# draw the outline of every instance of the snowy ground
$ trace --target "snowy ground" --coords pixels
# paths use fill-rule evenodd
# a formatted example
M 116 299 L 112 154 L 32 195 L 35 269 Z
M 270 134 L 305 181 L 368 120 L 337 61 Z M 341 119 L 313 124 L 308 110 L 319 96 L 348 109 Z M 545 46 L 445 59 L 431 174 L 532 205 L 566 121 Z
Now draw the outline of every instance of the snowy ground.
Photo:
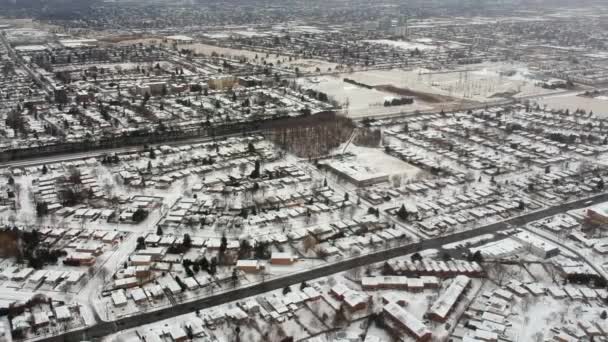
M 594 98 L 578 96 L 575 94 L 564 94 L 566 95 L 547 96 L 540 98 L 537 102 L 544 106 L 548 106 L 546 108 L 560 110 L 567 109 L 571 111 L 575 111 L 578 109 L 582 109 L 589 113 L 592 111 L 598 118 L 608 118 L 608 100 L 604 97 L 598 97 Z
M 384 101 L 396 97 L 396 95 L 374 89 L 368 89 L 344 82 L 342 78 L 355 78 L 360 74 L 356 73 L 336 76 L 328 76 L 309 78 L 302 78 L 298 80 L 300 85 L 324 92 L 344 106 L 349 116 L 355 118 L 364 116 L 368 116 L 388 114 L 403 112 L 412 112 L 416 110 L 428 110 L 433 108 L 430 104 L 415 100 L 414 104 L 408 105 L 384 107 Z
M 312 281 L 307 284 L 322 293 L 322 298 L 295 305 L 277 320 L 263 317 L 262 313 L 250 313 L 247 320 L 238 322 L 230 319 L 216 320 L 212 323 L 208 318 L 219 314 L 223 315 L 232 310 L 241 310 L 243 303 L 259 303 L 263 308 L 267 308 L 265 299 L 284 297 L 285 290 L 273 291 L 260 296 L 226 304 L 216 308 L 202 310 L 156 323 L 128 330 L 115 335 L 108 336 L 104 341 L 123 341 L 135 339 L 139 336 L 151 334 L 163 335 L 163 330 L 167 331 L 173 328 L 184 329 L 185 322 L 196 322 L 204 327 L 204 335 L 218 341 L 232 341 L 237 333 L 235 327 L 239 327 L 239 336 L 253 342 L 269 340 L 278 341 L 285 337 L 292 336 L 295 341 L 315 337 L 317 341 L 332 341 L 337 338 L 367 338 L 377 337 L 383 340 L 390 340 L 391 334 L 383 327 L 378 327 L 370 315 L 382 313 L 383 298 L 398 298 L 406 302 L 406 310 L 433 329 L 435 336 L 443 338 L 449 334 L 450 329 L 469 303 L 477 294 L 482 281 L 474 279 L 472 288 L 468 293 L 467 298 L 462 300 L 447 324 L 437 324 L 429 321 L 423 317 L 438 296 L 444 289 L 431 289 L 420 292 L 411 292 L 399 290 L 362 291 L 358 280 L 353 279 L 354 272 L 349 271 L 331 277 Z M 343 284 L 352 290 L 367 294 L 371 297 L 368 308 L 359 310 L 339 309 L 344 305 L 341 300 L 330 294 L 330 289 L 338 283 Z M 299 292 L 299 286 L 292 286 L 291 291 Z M 345 315 L 338 317 L 339 310 L 344 310 Z M 403 335 L 406 341 L 413 341 L 409 336 Z M 444 288 L 450 282 L 446 281 Z
M 415 42 L 396 40 L 380 39 L 382 40 L 364 40 L 363 42 L 379 44 L 383 45 L 387 45 L 398 48 L 406 50 L 413 50 L 417 49 L 422 51 L 435 49 L 436 47 L 432 45 L 426 44 L 422 42 Z M 423 41 L 426 42 L 428 41 Z
M 202 54 L 209 55 L 215 52 L 215 53 L 236 58 L 241 57 L 245 57 L 252 61 L 253 61 L 257 55 L 260 62 L 264 58 L 267 63 L 272 63 L 276 65 L 279 60 L 282 66 L 289 66 L 292 68 L 298 67 L 303 72 L 315 72 L 317 68 L 321 69 L 323 71 L 327 71 L 328 68 L 334 69 L 337 65 L 337 64 L 320 60 L 308 59 L 294 59 L 290 61 L 288 56 L 283 55 L 271 54 L 266 58 L 266 53 L 246 50 L 215 46 L 202 43 L 195 43 L 193 44 L 179 45 L 178 48 L 190 49 Z
M 435 71 L 423 69 L 407 70 L 383 70 L 352 73 L 344 76 L 372 86 L 391 84 L 398 87 L 407 88 L 417 91 L 453 97 L 457 99 L 485 102 L 500 99 L 499 93 L 512 93 L 521 96 L 540 95 L 554 92 L 535 85 L 535 80 L 531 78 L 531 72 L 522 64 L 486 63 L 460 67 L 453 70 Z

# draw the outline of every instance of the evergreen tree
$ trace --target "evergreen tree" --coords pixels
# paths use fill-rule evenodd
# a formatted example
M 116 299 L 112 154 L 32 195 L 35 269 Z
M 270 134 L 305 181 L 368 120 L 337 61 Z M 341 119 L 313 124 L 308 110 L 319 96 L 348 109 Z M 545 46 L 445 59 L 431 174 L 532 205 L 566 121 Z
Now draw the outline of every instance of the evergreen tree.
M 403 220 L 407 220 L 409 215 L 409 214 L 406 209 L 403 203 L 402 205 L 398 211 L 397 214 L 398 217 Z
M 254 169 L 251 173 L 249 177 L 253 179 L 256 179 L 260 177 L 260 161 L 258 160 L 256 160 L 254 165 Z M 255 182 L 254 184 L 256 184 Z
M 231 277 L 233 282 L 233 286 L 236 287 L 238 280 L 238 272 L 237 268 L 233 268 L 232 275 Z
M 188 249 L 191 248 L 192 244 L 192 241 L 190 235 L 186 233 L 183 238 L 183 244 L 184 248 Z
M 203 257 L 200 262 L 200 266 L 202 270 L 207 271 L 208 271 L 209 267 L 209 262 L 207 258 L 205 257 Z
M 219 249 L 219 253 L 223 255 L 227 248 L 227 240 L 225 235 L 223 233 L 221 240 L 220 246 Z

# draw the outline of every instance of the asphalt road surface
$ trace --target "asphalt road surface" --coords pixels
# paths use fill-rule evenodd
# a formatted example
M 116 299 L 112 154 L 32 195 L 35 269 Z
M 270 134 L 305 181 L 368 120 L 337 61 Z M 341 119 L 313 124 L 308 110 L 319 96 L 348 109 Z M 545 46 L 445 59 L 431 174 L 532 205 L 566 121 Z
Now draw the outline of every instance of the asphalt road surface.
M 608 201 L 608 192 L 587 198 L 524 214 L 514 218 L 466 231 L 378 251 L 340 261 L 314 269 L 304 271 L 297 274 L 271 279 L 265 282 L 213 295 L 190 302 L 182 303 L 155 311 L 142 313 L 108 322 L 100 322 L 89 327 L 71 331 L 56 336 L 41 338 L 40 341 L 57 342 L 94 340 L 122 330 L 152 323 L 180 315 L 238 300 L 314 279 L 327 276 L 354 268 L 384 261 L 393 258 L 428 249 L 438 248 L 443 245 L 486 234 L 502 231 L 571 210 L 580 208 L 599 203 Z
M 141 152 L 145 149 L 143 145 L 138 146 L 120 147 L 116 148 L 91 150 L 92 151 L 52 155 L 47 157 L 37 157 L 26 159 L 22 159 L 14 161 L 0 162 L 0 167 L 4 168 L 13 167 L 28 167 L 59 162 L 64 162 L 83 159 L 100 157 L 104 155 L 113 154 L 121 154 L 128 153 Z M 180 146 L 207 142 L 215 140 L 224 140 L 231 137 L 242 137 L 243 133 L 236 133 L 212 137 L 207 136 L 172 142 L 165 142 L 161 144 L 149 144 L 149 146 L 158 146 L 162 145 L 175 146 Z M 253 135 L 262 133 L 260 132 L 254 131 L 256 132 L 247 133 Z

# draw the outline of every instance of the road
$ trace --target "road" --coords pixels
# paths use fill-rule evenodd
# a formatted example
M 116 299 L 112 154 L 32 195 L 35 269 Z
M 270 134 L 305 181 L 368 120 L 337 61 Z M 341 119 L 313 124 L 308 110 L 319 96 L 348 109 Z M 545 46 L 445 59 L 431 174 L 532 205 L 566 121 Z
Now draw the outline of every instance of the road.
M 129 146 L 106 149 L 97 149 L 85 152 L 65 153 L 60 153 L 45 157 L 37 157 L 20 159 L 12 161 L 0 162 L 0 168 L 17 167 L 27 167 L 53 163 L 77 160 L 85 158 L 99 157 L 105 154 L 141 152 L 143 149 L 143 145 L 137 145 L 135 146 Z M 388 119 L 396 119 L 427 114 L 434 114 L 438 113 L 437 108 L 425 111 L 409 111 L 405 112 L 401 110 L 380 115 L 363 115 L 350 118 L 356 121 L 361 121 L 367 119 L 373 119 L 377 120 Z M 446 110 L 457 110 L 462 111 L 482 109 L 487 107 L 491 107 L 511 104 L 515 102 L 513 99 L 508 99 L 484 103 L 477 103 L 458 106 L 458 108 L 446 108 Z M 162 144 L 175 146 L 212 141 L 212 137 L 206 136 L 164 143 Z M 243 133 L 236 133 L 217 136 L 216 139 L 220 139 L 237 136 L 241 136 Z M 247 134 L 260 134 L 262 131 L 252 131 Z M 559 94 L 573 92 L 571 91 L 565 91 Z M 518 99 L 522 101 L 523 97 Z
M 582 91 L 578 89 L 576 90 L 564 90 L 542 95 L 529 95 L 512 98 L 497 100 L 493 101 L 464 104 L 461 105 L 457 103 L 447 105 L 443 110 L 446 112 L 461 111 L 476 110 L 499 106 L 504 106 L 528 100 L 536 101 L 543 98 L 554 96 L 562 96 L 568 94 L 577 94 Z M 378 115 L 365 115 L 351 116 L 352 119 L 358 121 L 368 119 L 382 120 L 385 119 L 398 119 L 423 114 L 435 114 L 440 112 L 442 108 L 434 107 L 436 108 L 421 111 L 419 110 L 408 110 L 410 111 L 396 110 L 394 112 Z
M 144 145 L 133 146 L 105 149 L 97 149 L 92 151 L 53 155 L 46 157 L 38 157 L 13 161 L 0 162 L 0 168 L 21 167 L 28 167 L 46 164 L 71 161 L 99 157 L 110 154 L 121 154 L 138 152 L 142 152 L 144 149 Z M 240 137 L 244 135 L 241 133 L 233 133 L 235 134 L 230 134 L 213 137 L 208 136 L 176 141 L 174 142 L 167 142 L 160 144 L 149 144 L 149 146 L 157 146 L 161 145 L 178 146 L 209 142 L 214 140 L 223 140 L 232 137 Z M 261 131 L 254 131 L 247 133 L 251 135 L 261 134 Z
M 413 110 L 403 111 L 403 109 L 396 110 L 392 112 L 376 115 L 372 114 L 368 115 L 363 114 L 354 116 L 352 114 L 346 115 L 356 121 L 368 120 L 372 119 L 376 120 L 395 119 L 399 119 L 414 116 L 425 114 L 438 114 L 442 109 L 436 107 L 428 110 Z M 449 104 L 443 109 L 446 113 L 457 111 L 461 112 L 471 110 L 476 110 L 498 106 L 504 106 L 515 103 L 515 100 L 507 99 L 503 100 L 482 103 L 462 104 L 455 103 Z
M 578 209 L 594 204 L 608 201 L 608 192 L 587 198 L 566 203 L 548 208 L 526 213 L 514 218 L 466 231 L 409 244 L 372 252 L 368 254 L 354 257 L 292 275 L 272 279 L 260 283 L 215 294 L 195 301 L 178 304 L 172 307 L 122 318 L 114 321 L 98 323 L 89 327 L 71 331 L 56 336 L 40 338 L 39 341 L 51 342 L 78 341 L 97 339 L 109 335 L 118 331 L 156 322 L 176 316 L 242 299 L 303 282 L 330 275 L 357 267 L 380 262 L 393 258 L 398 257 L 428 249 L 435 249 L 447 244 L 487 234 L 522 226 L 528 223 L 571 210 Z

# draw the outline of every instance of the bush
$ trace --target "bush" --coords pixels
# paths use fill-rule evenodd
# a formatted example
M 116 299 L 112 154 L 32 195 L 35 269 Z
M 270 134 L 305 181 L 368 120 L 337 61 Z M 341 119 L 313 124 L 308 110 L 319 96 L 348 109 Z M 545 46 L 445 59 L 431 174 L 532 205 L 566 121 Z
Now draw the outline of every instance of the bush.
M 45 202 L 40 202 L 36 203 L 36 213 L 38 217 L 42 217 L 47 215 L 49 212 L 48 208 L 48 204 Z
M 133 218 L 132 218 L 135 223 L 139 223 L 146 219 L 149 213 L 148 212 L 148 211 L 141 208 L 138 208 L 133 215 Z

